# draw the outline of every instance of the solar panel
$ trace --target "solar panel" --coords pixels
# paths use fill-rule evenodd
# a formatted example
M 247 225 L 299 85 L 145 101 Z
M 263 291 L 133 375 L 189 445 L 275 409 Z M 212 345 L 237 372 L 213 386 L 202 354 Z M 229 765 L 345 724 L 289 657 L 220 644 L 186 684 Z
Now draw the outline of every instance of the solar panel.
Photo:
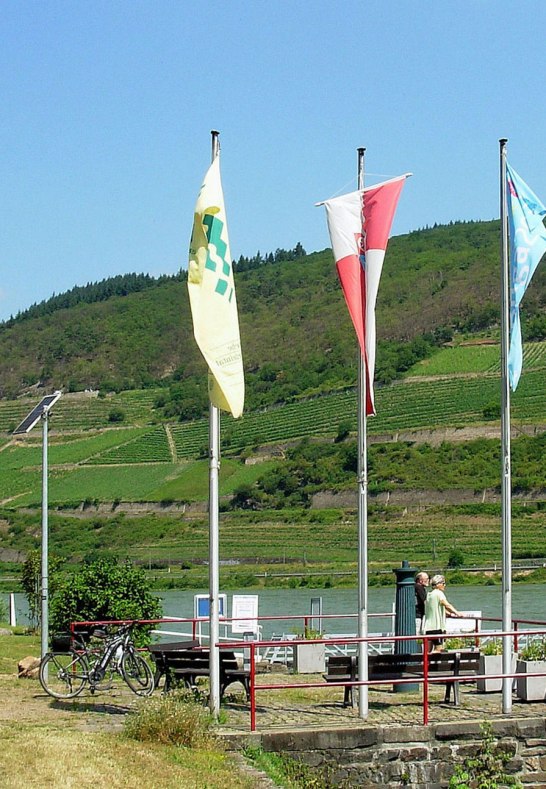
M 57 391 L 50 395 L 45 396 L 40 402 L 22 421 L 13 432 L 13 435 L 27 433 L 33 428 L 40 419 L 44 413 L 48 412 L 53 405 L 61 396 L 62 392 L 61 391 Z

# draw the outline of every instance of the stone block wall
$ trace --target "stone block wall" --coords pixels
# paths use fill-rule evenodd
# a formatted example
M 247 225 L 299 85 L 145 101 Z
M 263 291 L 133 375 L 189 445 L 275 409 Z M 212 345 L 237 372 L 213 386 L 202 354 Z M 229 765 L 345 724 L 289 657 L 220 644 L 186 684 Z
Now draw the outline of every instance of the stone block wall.
M 227 736 L 228 744 L 233 748 L 240 748 L 251 742 L 267 751 L 282 752 L 328 774 L 329 785 L 343 787 L 409 787 L 413 789 L 442 789 L 447 786 L 457 764 L 476 754 L 483 742 L 480 720 L 424 726 L 362 726 L 351 728 L 320 730 L 292 730 L 258 733 L 246 736 Z M 546 722 L 544 718 L 511 718 L 492 722 L 492 731 L 498 742 L 511 757 L 505 770 L 519 779 L 525 786 L 546 787 Z

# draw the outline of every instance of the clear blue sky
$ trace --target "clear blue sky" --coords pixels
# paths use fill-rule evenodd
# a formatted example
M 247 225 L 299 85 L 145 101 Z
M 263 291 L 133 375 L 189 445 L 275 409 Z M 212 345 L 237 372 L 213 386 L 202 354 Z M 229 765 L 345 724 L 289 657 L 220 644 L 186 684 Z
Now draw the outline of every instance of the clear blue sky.
M 210 158 L 210 129 L 221 130 L 223 180 L 233 257 L 293 247 L 299 240 L 309 252 L 329 246 L 323 209 L 314 207 L 316 201 L 356 187 L 356 147 L 366 146 L 367 184 L 411 170 L 414 174 L 405 187 L 393 228 L 394 235 L 449 220 L 498 218 L 498 138 L 509 137 L 508 159 L 539 196 L 546 200 L 546 4 L 537 0 L 424 0 L 420 2 L 380 0 L 267 0 L 212 2 L 104 0 L 61 2 L 4 2 L 0 9 L 1 144 L 0 149 L 0 320 L 70 287 L 125 272 L 173 273 L 185 266 L 195 199 Z

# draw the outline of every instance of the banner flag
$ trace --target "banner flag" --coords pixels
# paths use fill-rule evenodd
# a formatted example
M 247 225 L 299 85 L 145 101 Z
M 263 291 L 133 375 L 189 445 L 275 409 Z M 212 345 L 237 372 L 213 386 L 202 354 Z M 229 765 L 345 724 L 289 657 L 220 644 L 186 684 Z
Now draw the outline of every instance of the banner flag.
M 507 164 L 507 203 L 510 241 L 510 347 L 508 357 L 508 370 L 511 389 L 515 391 L 521 374 L 523 359 L 523 354 L 519 307 L 528 285 L 542 257 L 546 251 L 546 230 L 544 223 L 546 208 L 543 204 L 516 172 Z
M 376 342 L 375 308 L 379 283 L 389 235 L 397 205 L 405 180 L 411 174 L 406 174 L 386 182 L 319 203 L 325 206 L 329 231 L 338 274 L 352 321 L 357 335 L 366 370 L 366 415 L 375 414 L 373 385 L 375 364 Z
M 218 154 L 207 172 L 196 202 L 189 256 L 188 285 L 195 339 L 209 367 L 209 397 L 213 405 L 232 414 L 236 418 L 242 415 L 244 403 L 244 378 L 238 316 L 223 194 Z

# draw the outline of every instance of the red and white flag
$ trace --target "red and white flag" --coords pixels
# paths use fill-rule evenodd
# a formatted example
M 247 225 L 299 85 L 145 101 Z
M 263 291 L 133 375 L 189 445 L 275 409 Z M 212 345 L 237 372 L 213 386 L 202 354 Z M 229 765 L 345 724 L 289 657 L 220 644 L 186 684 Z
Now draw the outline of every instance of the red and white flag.
M 375 308 L 379 283 L 389 235 L 399 197 L 405 181 L 410 173 L 374 186 L 322 202 L 326 209 L 328 227 L 337 269 L 344 295 L 357 335 L 366 370 L 366 415 L 375 414 L 373 387 L 376 345 Z

